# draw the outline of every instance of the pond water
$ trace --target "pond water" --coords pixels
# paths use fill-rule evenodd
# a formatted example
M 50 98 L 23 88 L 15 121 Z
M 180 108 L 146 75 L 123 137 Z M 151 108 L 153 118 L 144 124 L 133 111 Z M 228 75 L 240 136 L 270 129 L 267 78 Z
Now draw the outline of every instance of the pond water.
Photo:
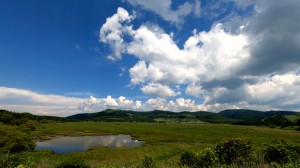
M 72 152 L 86 151 L 91 148 L 94 147 L 100 146 L 109 147 L 136 147 L 140 146 L 144 144 L 144 142 L 136 140 L 133 140 L 131 136 L 129 135 L 110 135 L 108 136 L 77 136 L 79 137 L 64 136 L 54 137 L 53 139 L 45 141 L 38 141 L 36 145 L 35 150 L 52 150 L 57 154 L 62 154 Z

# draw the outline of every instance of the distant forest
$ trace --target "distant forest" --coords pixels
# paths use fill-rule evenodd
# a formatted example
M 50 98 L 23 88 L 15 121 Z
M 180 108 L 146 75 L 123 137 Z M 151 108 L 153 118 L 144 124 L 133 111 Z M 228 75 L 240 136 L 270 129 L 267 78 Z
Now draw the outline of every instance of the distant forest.
M 161 123 L 172 122 L 193 122 L 197 123 L 201 122 L 206 123 L 224 123 L 238 125 L 254 125 L 258 126 L 281 127 L 281 128 L 288 127 L 300 126 L 300 112 L 282 111 L 266 111 L 268 112 L 243 109 L 237 109 L 225 110 L 218 113 L 208 112 L 204 111 L 194 112 L 175 112 L 155 110 L 153 111 L 145 112 L 122 110 L 107 109 L 103 111 L 94 113 L 86 113 L 78 114 L 66 117 L 42 116 L 34 115 L 30 113 L 22 113 L 12 112 L 4 110 L 0 110 L 0 122 L 5 124 L 18 125 L 25 123 L 30 120 L 37 121 L 42 123 L 53 122 L 72 122 L 85 121 L 108 122 L 157 122 Z

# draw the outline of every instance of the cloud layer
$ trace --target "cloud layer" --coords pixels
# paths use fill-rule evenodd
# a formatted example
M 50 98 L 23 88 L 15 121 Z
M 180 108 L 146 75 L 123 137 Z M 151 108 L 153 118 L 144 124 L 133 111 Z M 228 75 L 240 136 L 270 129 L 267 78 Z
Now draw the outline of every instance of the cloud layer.
M 160 102 L 159 108 L 166 108 L 170 102 L 165 98 L 184 96 L 191 96 L 204 99 L 201 109 L 239 108 L 272 109 L 292 109 L 299 110 L 298 106 L 300 94 L 296 92 L 298 88 L 300 48 L 300 29 L 297 20 L 300 16 L 299 8 L 300 4 L 297 0 L 286 1 L 271 0 L 253 1 L 245 3 L 235 1 L 220 1 L 220 3 L 233 2 L 238 9 L 251 10 L 251 12 L 231 13 L 221 19 L 222 23 L 216 21 L 209 31 L 199 31 L 195 29 L 191 35 L 185 41 L 182 48 L 173 37 L 173 33 L 165 33 L 163 28 L 153 24 L 143 24 L 134 29 L 131 20 L 122 25 L 122 19 L 118 21 L 122 26 L 117 29 L 123 35 L 119 37 L 124 47 L 121 54 L 114 59 L 121 59 L 123 55 L 131 55 L 137 58 L 138 62 L 129 69 L 130 77 L 130 84 L 140 88 L 143 93 L 157 97 L 151 102 Z M 164 14 L 154 10 L 153 4 L 140 1 L 129 0 L 130 4 L 143 6 L 146 10 L 152 10 L 164 17 Z M 117 13 L 113 17 L 120 18 L 120 10 L 124 11 L 130 18 L 134 18 L 134 14 L 130 14 L 124 8 L 119 8 Z M 110 35 L 100 36 L 100 40 L 104 41 Z M 167 5 L 162 5 L 166 10 L 170 8 L 170 0 Z M 110 24 L 110 17 L 105 24 Z M 114 29 L 110 30 L 105 29 L 111 33 Z M 103 26 L 99 32 L 103 32 Z M 114 45 L 112 42 L 107 45 Z
M 300 3 L 296 0 L 283 1 L 277 0 L 274 1 L 270 0 L 265 0 L 261 1 L 257 1 L 253 16 L 247 20 L 247 24 L 245 28 L 245 32 L 250 38 L 251 45 L 250 46 L 251 50 L 250 50 L 252 57 L 250 62 L 246 66 L 245 72 L 255 75 L 260 75 L 273 72 L 284 73 L 295 70 L 299 68 L 300 58 L 300 23 L 298 22 L 300 14 Z
M 56 95 L 42 94 L 22 89 L 10 88 L 4 87 L 0 87 L 0 109 L 4 109 L 19 112 L 29 112 L 35 114 L 42 115 L 63 116 L 67 116 L 83 112 L 98 112 L 107 109 L 121 109 L 128 110 L 145 111 L 158 109 L 161 110 L 184 111 L 182 110 L 195 111 L 204 109 L 201 105 L 196 105 L 195 102 L 189 99 L 180 98 L 173 101 L 167 101 L 166 99 L 162 98 L 149 99 L 143 102 L 139 100 L 130 100 L 122 96 L 115 98 L 108 96 L 105 98 L 97 98 L 92 96 L 88 98 L 79 98 Z
M 77 98 L 58 95 L 53 95 L 41 94 L 27 90 L 18 89 L 14 88 L 0 87 L 0 109 L 5 109 L 20 112 L 29 112 L 42 115 L 67 116 L 82 112 L 96 112 L 108 109 L 120 109 L 141 111 L 160 110 L 168 110 L 176 112 L 185 111 L 211 111 L 216 112 L 230 108 L 246 108 L 264 110 L 276 110 L 280 109 L 300 111 L 300 94 L 296 91 L 300 89 L 300 76 L 294 73 L 288 73 L 290 74 L 276 75 L 261 78 L 256 84 L 246 84 L 234 89 L 230 89 L 223 87 L 214 88 L 209 91 L 205 90 L 205 101 L 202 103 L 196 103 L 193 99 L 177 98 L 173 100 L 169 100 L 165 98 L 151 98 L 145 101 L 135 100 L 130 100 L 123 96 L 116 98 L 109 96 L 105 98 L 97 98 L 92 96 L 89 98 Z
M 0 87 L 0 109 L 5 109 L 20 112 L 30 112 L 36 114 L 44 115 L 65 116 L 72 114 L 77 113 L 81 111 L 78 107 L 82 100 L 83 99 L 72 97 L 68 97 L 57 95 L 46 94 L 42 94 L 27 90 L 14 88 Z

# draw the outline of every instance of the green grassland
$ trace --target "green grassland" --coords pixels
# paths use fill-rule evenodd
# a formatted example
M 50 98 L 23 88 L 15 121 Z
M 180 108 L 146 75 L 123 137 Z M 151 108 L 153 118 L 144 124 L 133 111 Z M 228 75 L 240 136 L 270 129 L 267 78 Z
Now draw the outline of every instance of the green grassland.
M 300 132 L 293 130 L 277 129 L 265 127 L 249 126 L 239 126 L 223 124 L 187 123 L 163 123 L 107 122 L 67 122 L 65 123 L 57 123 L 41 124 L 38 129 L 34 132 L 35 136 L 41 138 L 46 138 L 50 135 L 68 135 L 72 136 L 91 135 L 100 135 L 129 134 L 138 140 L 145 141 L 145 146 L 131 148 L 127 147 L 115 148 L 101 147 L 97 147 L 85 152 L 75 152 L 67 154 L 54 154 L 50 151 L 35 151 L 30 154 L 35 163 L 35 167 L 54 167 L 64 160 L 72 159 L 73 160 L 83 160 L 89 165 L 93 167 L 113 166 L 126 167 L 136 167 L 144 156 L 150 156 L 156 159 L 159 167 L 174 167 L 178 166 L 180 156 L 185 150 L 194 151 L 198 151 L 208 147 L 214 148 L 218 143 L 230 138 L 240 138 L 252 141 L 252 146 L 259 152 L 263 150 L 266 144 L 276 139 L 283 139 L 292 143 L 300 143 Z M 5 125 L 0 125 L 1 128 Z
M 300 119 L 300 115 L 286 115 L 283 117 L 285 117 L 289 120 L 293 122 L 295 122 Z
M 108 109 L 101 112 L 78 114 L 64 118 L 60 117 L 38 116 L 27 113 L 15 113 L 3 110 L 0 110 L 0 167 L 14 167 L 21 165 L 27 168 L 55 168 L 62 163 L 67 163 L 71 160 L 80 163 L 80 160 L 91 167 L 136 167 L 148 156 L 155 161 L 158 167 L 180 167 L 179 163 L 185 151 L 194 152 L 200 155 L 204 151 L 210 151 L 205 148 L 216 149 L 216 146 L 229 139 L 242 139 L 246 141 L 250 141 L 252 149 L 250 160 L 241 161 L 243 167 L 260 167 L 264 168 L 275 167 L 269 162 L 265 162 L 266 150 L 269 145 L 276 139 L 282 139 L 292 144 L 298 145 L 299 147 L 295 148 L 285 147 L 286 151 L 295 150 L 299 153 L 297 155 L 291 151 L 289 156 L 296 156 L 298 161 L 300 157 L 300 126 L 299 113 L 286 111 L 275 111 L 265 112 L 249 110 L 225 110 L 218 113 L 204 112 L 182 112 L 178 113 L 163 111 L 138 112 L 130 111 Z M 53 154 L 53 151 L 32 151 L 34 145 L 33 141 L 38 139 L 47 140 L 59 135 L 74 136 L 97 135 L 116 135 L 119 134 L 126 134 L 131 135 L 135 139 L 146 142 L 143 146 L 131 148 L 129 147 L 111 148 L 107 147 L 96 147 L 84 152 L 76 152 L 65 154 Z M 221 162 L 214 167 L 242 167 L 237 161 L 232 165 L 223 166 Z M 300 166 L 300 162 L 295 160 L 287 162 L 293 164 L 290 167 Z M 283 148 L 277 145 L 275 150 L 282 152 Z M 11 157 L 11 163 L 7 161 L 7 156 Z M 3 166 L 2 160 L 7 165 Z

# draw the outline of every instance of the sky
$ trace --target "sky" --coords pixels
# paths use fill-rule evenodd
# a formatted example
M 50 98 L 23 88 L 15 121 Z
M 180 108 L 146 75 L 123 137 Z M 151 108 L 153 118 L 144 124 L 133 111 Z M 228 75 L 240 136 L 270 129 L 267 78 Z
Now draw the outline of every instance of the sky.
M 155 110 L 184 111 L 209 111 L 216 112 L 226 109 L 283 110 L 300 111 L 300 9 L 300 0 L 192 0 L 100 0 L 26 0 L 0 1 L 0 109 L 44 115 L 67 116 L 78 113 L 98 112 L 107 109 L 117 109 L 143 111 Z

